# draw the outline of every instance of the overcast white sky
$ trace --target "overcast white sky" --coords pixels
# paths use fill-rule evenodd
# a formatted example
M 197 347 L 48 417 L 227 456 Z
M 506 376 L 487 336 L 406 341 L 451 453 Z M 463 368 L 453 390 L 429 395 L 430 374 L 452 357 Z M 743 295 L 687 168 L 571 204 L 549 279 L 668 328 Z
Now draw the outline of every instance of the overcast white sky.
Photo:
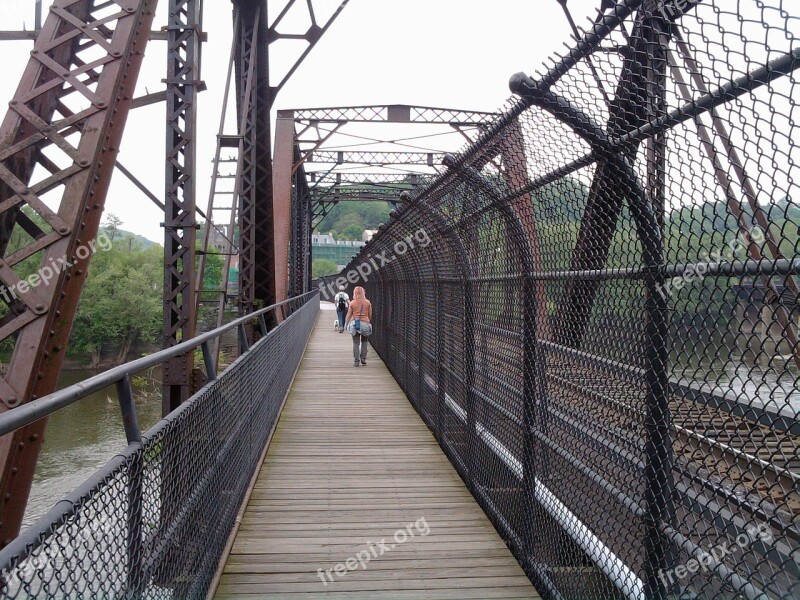
M 456 0 L 352 0 L 278 96 L 275 108 L 291 108 L 399 103 L 478 110 L 497 110 L 509 96 L 508 78 L 521 69 L 532 74 L 549 55 L 566 50 L 561 42 L 569 41 L 569 26 L 556 0 L 494 0 L 490 2 Z M 197 204 L 205 209 L 232 30 L 229 0 L 206 0 L 204 24 L 209 40 L 203 51 L 203 74 L 209 90 L 200 94 L 198 127 Z M 119 159 L 159 197 L 164 195 L 164 106 L 158 105 L 134 110 L 128 122 Z M 123 219 L 124 227 L 161 244 L 163 213 L 119 173 L 115 173 L 105 210 Z M 7 106 L 32 47 L 32 42 L 0 42 L 3 56 L 0 106 Z M 164 42 L 150 42 L 138 92 L 162 90 L 166 66 Z M 34 0 L 0 0 L 0 30 L 33 28 Z M 594 15 L 601 0 L 568 0 L 580 24 L 586 15 Z M 339 0 L 314 0 L 323 17 L 337 5 Z M 165 25 L 166 0 L 160 0 L 156 28 Z M 290 59 L 289 50 L 275 48 L 273 60 Z M 273 12 L 285 5 L 285 0 L 270 0 Z M 411 127 L 408 135 L 419 133 Z

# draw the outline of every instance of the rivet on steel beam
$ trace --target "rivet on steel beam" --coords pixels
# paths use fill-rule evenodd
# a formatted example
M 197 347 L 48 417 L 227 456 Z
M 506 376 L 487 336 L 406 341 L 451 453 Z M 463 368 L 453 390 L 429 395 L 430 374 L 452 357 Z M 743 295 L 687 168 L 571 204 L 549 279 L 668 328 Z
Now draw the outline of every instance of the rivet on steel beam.
M 111 56 L 115 58 L 118 58 L 122 56 L 122 52 L 118 51 L 113 51 L 112 53 L 111 51 Z
M 57 352 L 61 350 L 63 348 L 59 345 L 54 345 L 53 348 L 54 352 Z
M 29 437 L 29 441 L 34 442 L 32 441 L 36 441 L 39 437 L 39 435 L 35 433 Z
M 25 448 L 25 443 L 23 442 L 19 442 L 17 446 L 19 450 L 21 450 Z
M 41 313 L 46 312 L 46 306 L 43 304 L 37 304 L 34 308 L 34 312 L 41 314 Z
M 57 231 L 58 231 L 59 234 L 64 235 L 68 234 L 70 230 L 69 229 L 67 226 L 61 226 L 63 227 L 59 227 Z
M 78 165 L 82 167 L 86 167 L 89 166 L 90 162 L 90 161 L 86 159 L 82 159 L 78 161 Z

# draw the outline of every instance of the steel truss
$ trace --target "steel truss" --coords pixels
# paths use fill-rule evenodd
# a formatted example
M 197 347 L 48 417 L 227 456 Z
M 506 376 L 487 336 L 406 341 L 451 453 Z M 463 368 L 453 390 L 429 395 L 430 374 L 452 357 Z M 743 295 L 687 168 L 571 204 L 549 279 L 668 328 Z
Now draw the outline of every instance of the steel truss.
M 0 380 L 0 412 L 4 412 L 54 391 L 91 255 L 90 249 L 97 234 L 107 192 L 153 18 L 156 0 L 56 0 L 48 13 L 0 131 L 0 250 L 3 256 L 0 271 L 6 305 L 0 324 L 0 338 L 15 344 L 7 373 Z M 17 535 L 25 508 L 46 422 L 42 420 L 0 439 L 0 544 L 5 545 Z M 40 258 L 42 276 L 48 266 L 53 277 L 47 285 L 27 286 L 11 268 L 32 255 Z M 9 254 L 9 242 L 13 233 L 22 230 L 28 241 Z M 48 208 L 43 199 L 59 204 L 55 211 Z M 55 269 L 67 260 L 72 266 Z
M 456 133 L 470 141 L 498 114 L 488 112 L 405 105 L 397 104 L 279 110 L 277 123 L 280 131 L 276 131 L 276 171 L 280 156 L 282 170 L 286 169 L 286 176 L 274 183 L 275 198 L 291 199 L 292 205 L 290 289 L 300 291 L 310 289 L 310 270 L 304 266 L 296 267 L 294 261 L 310 255 L 310 233 L 339 201 L 386 201 L 397 207 L 401 191 L 417 188 L 427 178 L 439 172 L 444 151 L 418 151 L 421 136 L 398 140 L 349 136 L 347 125 L 355 123 L 382 124 L 420 124 L 445 126 L 443 134 Z M 385 150 L 351 150 L 335 146 L 353 145 L 353 139 L 393 147 Z M 327 165 L 327 171 L 308 170 L 319 165 Z M 360 167 L 367 171 L 352 172 L 345 169 Z M 302 248 L 293 248 L 304 240 Z
M 195 336 L 195 291 L 196 189 L 195 172 L 196 124 L 196 103 L 200 72 L 200 0 L 169 0 L 167 33 L 166 150 L 166 176 L 164 230 L 165 269 L 163 295 L 164 299 L 163 346 L 166 349 Z M 163 367 L 162 415 L 166 416 L 191 396 L 192 353 L 171 358 Z

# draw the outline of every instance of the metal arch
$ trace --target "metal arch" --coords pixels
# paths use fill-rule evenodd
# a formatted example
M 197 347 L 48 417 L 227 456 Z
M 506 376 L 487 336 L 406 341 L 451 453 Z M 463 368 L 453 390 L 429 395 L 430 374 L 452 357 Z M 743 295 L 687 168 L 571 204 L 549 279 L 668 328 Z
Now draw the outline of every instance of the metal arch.
M 17 338 L 7 374 L 0 381 L 0 413 L 54 391 L 91 254 L 86 252 L 98 232 L 102 211 L 153 17 L 156 0 L 74 1 L 56 0 L 46 19 L 0 131 L 0 154 L 6 167 L 0 168 L 0 198 L 3 207 L 0 216 L 0 240 L 4 257 L 0 277 L 7 289 L 20 283 L 9 267 L 27 257 L 41 252 L 43 266 L 65 258 L 73 265 L 59 272 L 49 284 L 22 294 L 0 323 L 0 339 Z M 19 531 L 45 427 L 44 419 L 0 440 L 0 545 L 6 545 Z M 9 237 L 21 213 L 22 206 L 34 211 L 48 223 L 48 231 L 33 232 L 32 241 L 12 255 L 6 255 Z M 40 196 L 46 193 L 62 195 L 57 213 L 47 208 Z M 80 58 L 83 53 L 100 50 L 103 56 L 85 63 Z M 40 151 L 49 146 L 59 158 L 46 159 Z M 33 181 L 34 169 L 38 167 L 46 176 Z M 89 86 L 82 82 L 87 73 L 96 84 Z

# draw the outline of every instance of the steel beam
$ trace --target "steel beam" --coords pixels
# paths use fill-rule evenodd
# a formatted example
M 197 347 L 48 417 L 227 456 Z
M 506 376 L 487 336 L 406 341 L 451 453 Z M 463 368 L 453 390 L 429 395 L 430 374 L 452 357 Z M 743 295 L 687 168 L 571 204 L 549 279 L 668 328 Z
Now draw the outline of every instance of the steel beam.
M 292 202 L 294 151 L 294 119 L 278 117 L 276 121 L 275 134 L 275 150 L 273 162 L 272 194 L 273 200 L 274 235 L 275 255 L 275 302 L 281 302 L 287 298 L 289 275 L 289 255 L 290 229 L 299 227 L 298 218 L 292 219 Z M 294 233 L 296 244 L 300 242 L 296 234 L 300 231 Z M 300 255 L 296 254 L 295 259 L 299 261 Z
M 248 6 L 245 2 L 241 1 L 234 5 L 234 29 L 236 33 L 234 55 L 236 91 L 236 103 L 239 127 L 237 132 L 241 140 L 241 149 L 237 161 L 240 166 L 236 181 L 238 209 L 238 224 L 240 232 L 239 295 L 239 309 L 242 314 L 249 313 L 254 299 L 253 284 L 253 250 L 252 235 L 254 188 L 252 184 L 255 161 L 254 144 L 255 85 L 256 51 L 258 39 L 260 12 L 257 7 Z M 247 85 L 250 72 L 252 85 Z
M 165 266 L 163 295 L 164 309 L 162 345 L 165 349 L 194 337 L 196 304 L 194 299 L 196 222 L 195 215 L 195 151 L 196 103 L 200 70 L 200 0 L 169 0 L 167 35 L 168 41 L 166 95 L 166 159 L 164 237 Z M 193 354 L 187 354 L 172 358 L 164 364 L 163 377 L 162 412 L 164 417 L 191 396 L 190 382 L 193 365 Z
M 377 166 L 402 164 L 407 165 L 418 165 L 431 167 L 440 165 L 445 154 L 440 152 L 366 151 L 318 150 L 308 154 L 304 163 L 353 164 L 359 164 Z
M 153 18 L 156 0 L 56 0 L 50 8 L 0 131 L 0 244 L 3 256 L 0 279 L 7 288 L 18 290 L 13 312 L 7 312 L 0 328 L 0 340 L 17 339 L 6 375 L 0 379 L 0 413 L 54 391 L 91 256 L 90 249 L 99 228 L 103 208 Z M 0 545 L 6 545 L 19 531 L 43 437 L 45 419 L 0 438 Z M 47 284 L 21 286 L 19 279 L 9 267 L 21 258 L 40 252 L 42 268 L 67 259 L 72 265 L 59 271 Z M 46 230 L 9 256 L 7 244 L 22 207 L 46 220 Z M 59 208 L 50 210 L 42 198 L 45 194 Z M 46 147 L 53 149 L 48 159 L 40 151 Z M 84 83 L 89 75 L 93 85 Z
M 325 122 L 329 123 L 350 122 L 380 122 L 399 123 L 440 124 L 457 124 L 463 126 L 476 126 L 492 122 L 498 115 L 497 113 L 467 110 L 416 106 L 398 104 L 396 105 L 379 105 L 321 108 L 310 108 L 278 111 L 278 116 L 290 116 L 299 122 Z

